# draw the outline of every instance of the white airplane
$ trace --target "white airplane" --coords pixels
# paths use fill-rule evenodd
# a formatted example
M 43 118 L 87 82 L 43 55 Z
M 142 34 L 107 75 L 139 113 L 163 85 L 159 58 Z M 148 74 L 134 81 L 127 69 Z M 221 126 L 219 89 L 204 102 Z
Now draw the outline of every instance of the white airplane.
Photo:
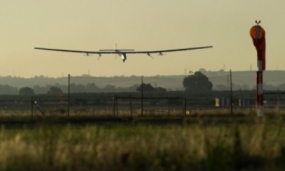
M 203 46 L 201 47 L 195 47 L 176 49 L 157 50 L 141 51 L 136 51 L 132 49 L 104 49 L 97 51 L 87 51 L 77 50 L 59 49 L 53 49 L 49 48 L 35 47 L 35 49 L 40 50 L 45 50 L 54 51 L 65 52 L 80 53 L 87 54 L 85 55 L 89 56 L 89 54 L 98 54 L 99 56 L 98 60 L 103 54 L 116 54 L 122 57 L 123 62 L 125 62 L 127 58 L 127 54 L 146 54 L 150 57 L 152 57 L 151 54 L 156 54 L 163 55 L 163 53 L 170 52 L 184 51 L 200 49 L 211 48 L 214 46 Z

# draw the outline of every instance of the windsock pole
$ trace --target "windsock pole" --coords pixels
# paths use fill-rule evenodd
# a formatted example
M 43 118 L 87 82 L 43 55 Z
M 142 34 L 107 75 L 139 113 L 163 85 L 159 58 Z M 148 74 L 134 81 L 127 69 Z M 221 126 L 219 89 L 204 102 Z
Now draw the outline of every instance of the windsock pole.
M 266 67 L 265 52 L 266 47 L 265 44 L 265 30 L 259 25 L 260 23 L 260 21 L 255 21 L 256 23 L 257 24 L 250 29 L 250 34 L 252 38 L 254 46 L 255 46 L 257 53 L 257 64 L 258 70 L 256 73 L 256 105 L 258 121 L 261 123 L 262 123 L 264 111 L 263 102 L 264 102 L 263 93 L 263 71 L 264 71 Z
M 256 86 L 257 84 L 256 91 L 257 91 L 256 94 L 256 98 L 257 110 L 257 114 L 258 120 L 262 121 L 263 113 L 264 113 L 263 102 L 264 101 L 263 94 L 263 71 L 257 71 L 256 74 Z

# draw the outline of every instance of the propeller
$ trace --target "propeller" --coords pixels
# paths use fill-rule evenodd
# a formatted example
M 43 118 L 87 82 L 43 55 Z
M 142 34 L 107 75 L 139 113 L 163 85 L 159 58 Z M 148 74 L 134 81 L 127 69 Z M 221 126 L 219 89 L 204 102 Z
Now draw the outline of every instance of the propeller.
M 85 56 L 93 56 L 88 53 L 86 53 Z
M 158 55 L 161 56 L 167 55 L 165 54 L 164 54 L 161 52 L 160 51 Z
M 153 59 L 153 57 L 149 54 L 151 53 L 147 53 L 148 56 Z

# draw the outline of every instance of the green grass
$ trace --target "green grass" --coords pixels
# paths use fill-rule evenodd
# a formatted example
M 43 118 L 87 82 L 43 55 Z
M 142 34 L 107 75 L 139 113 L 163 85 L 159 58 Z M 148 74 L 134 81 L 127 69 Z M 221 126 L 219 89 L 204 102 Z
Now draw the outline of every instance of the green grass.
M 123 113 L 117 117 L 103 111 L 97 113 L 85 112 L 78 114 L 73 113 L 69 116 L 55 113 L 48 113 L 44 116 L 38 113 L 34 114 L 33 120 L 31 120 L 30 112 L 22 113 L 7 113 L 0 111 L 0 153 L 0 170 L 109 170 L 153 170 L 157 171 L 174 170 L 195 170 L 199 171 L 226 170 L 282 170 L 285 166 L 285 144 L 284 111 L 267 110 L 263 124 L 256 124 L 256 113 L 252 110 L 235 111 L 234 116 L 228 114 L 228 110 L 200 110 L 188 115 L 184 116 L 179 113 L 171 115 L 158 113 L 146 114 L 143 118 L 136 114 L 132 117 Z
M 101 124 L 54 124 L 42 122 L 30 125 L 23 124 L 14 126 L 8 125 L 2 126 L 0 132 L 0 170 L 153 170 L 157 171 L 172 170 L 282 170 L 285 166 L 285 131 L 283 127 L 283 121 L 278 118 L 267 121 L 261 125 L 245 123 L 239 124 L 235 122 L 227 123 L 220 123 L 214 122 L 208 125 L 203 123 L 198 122 L 193 124 L 186 123 L 178 124 L 163 124 L 135 123 L 121 124 L 108 122 Z

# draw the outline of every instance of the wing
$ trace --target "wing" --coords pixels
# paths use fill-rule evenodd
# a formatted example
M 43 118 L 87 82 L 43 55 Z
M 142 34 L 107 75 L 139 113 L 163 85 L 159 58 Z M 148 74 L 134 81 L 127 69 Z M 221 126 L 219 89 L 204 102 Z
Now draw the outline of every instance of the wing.
M 60 49 L 43 48 L 40 47 L 36 47 L 33 49 L 41 50 L 56 51 L 60 52 L 64 52 L 79 53 L 83 53 L 88 55 L 89 54 L 100 54 L 98 55 L 105 54 L 116 54 L 119 52 L 115 51 L 90 51 L 76 50 Z
M 182 51 L 195 50 L 200 49 L 211 48 L 214 46 L 204 46 L 200 47 L 192 47 L 188 48 L 174 49 L 157 50 L 149 51 L 134 51 L 126 52 L 124 53 L 133 54 L 156 54 L 154 53 L 160 54 L 168 52 L 175 52 Z
M 40 50 L 46 50 L 53 51 L 64 52 L 79 53 L 83 53 L 88 55 L 89 54 L 100 54 L 98 55 L 105 54 L 149 54 L 147 55 L 158 53 L 156 54 L 161 54 L 167 52 L 173 52 L 182 51 L 195 50 L 200 49 L 211 48 L 214 46 L 203 46 L 201 47 L 194 47 L 178 49 L 171 49 L 161 50 L 143 51 L 139 51 L 129 50 L 117 49 L 111 50 L 113 49 L 108 50 L 94 51 L 89 51 L 75 50 L 59 49 L 43 48 L 39 47 L 35 47 L 35 49 Z

